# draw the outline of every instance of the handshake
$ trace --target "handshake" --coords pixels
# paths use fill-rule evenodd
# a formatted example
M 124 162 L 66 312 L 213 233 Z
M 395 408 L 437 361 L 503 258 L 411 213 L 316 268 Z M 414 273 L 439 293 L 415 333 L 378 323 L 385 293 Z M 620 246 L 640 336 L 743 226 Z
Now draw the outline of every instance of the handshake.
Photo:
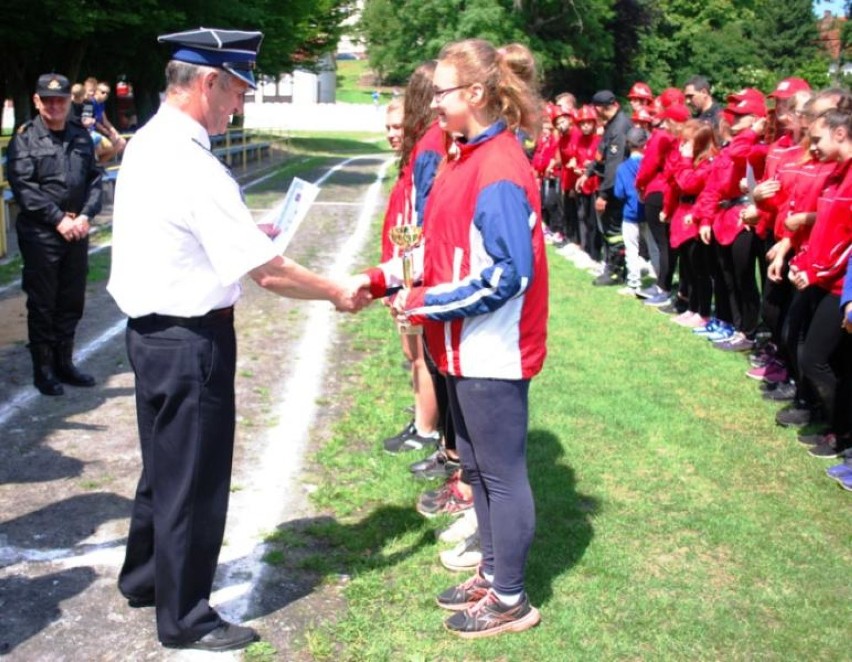
M 368 275 L 363 274 L 355 274 L 344 278 L 338 284 L 339 288 L 338 291 L 331 300 L 338 312 L 345 312 L 354 313 L 358 312 L 370 304 L 373 299 L 370 293 L 370 284 Z

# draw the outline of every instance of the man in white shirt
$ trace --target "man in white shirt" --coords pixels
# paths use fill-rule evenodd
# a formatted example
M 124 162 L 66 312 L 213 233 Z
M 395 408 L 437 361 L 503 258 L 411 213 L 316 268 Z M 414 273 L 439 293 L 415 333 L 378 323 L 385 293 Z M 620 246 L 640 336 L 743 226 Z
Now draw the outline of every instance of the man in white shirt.
M 116 188 L 112 269 L 108 290 L 128 318 L 127 350 L 136 378 L 136 403 L 143 467 L 136 493 L 124 565 L 119 576 L 119 588 L 131 607 L 156 606 L 158 637 L 165 646 L 218 651 L 242 648 L 257 638 L 255 630 L 226 622 L 210 607 L 209 598 L 224 531 L 229 491 L 235 427 L 234 382 L 236 355 L 232 308 L 240 294 L 240 278 L 248 273 L 260 286 L 285 297 L 329 300 L 341 311 L 354 311 L 366 303 L 367 295 L 319 275 L 278 254 L 271 240 L 255 225 L 232 176 L 210 151 L 209 136 L 226 132 L 230 115 L 242 111 L 245 90 L 256 87 L 252 71 L 262 33 L 200 29 L 159 37 L 176 49 L 166 69 L 167 89 L 165 102 L 153 119 L 137 133 L 127 148 Z

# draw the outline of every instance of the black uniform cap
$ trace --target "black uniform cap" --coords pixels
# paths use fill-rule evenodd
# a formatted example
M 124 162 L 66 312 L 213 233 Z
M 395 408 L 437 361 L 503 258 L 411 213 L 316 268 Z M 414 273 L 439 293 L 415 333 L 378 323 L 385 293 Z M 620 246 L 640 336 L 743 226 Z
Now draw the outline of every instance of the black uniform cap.
M 172 55 L 173 60 L 223 69 L 247 83 L 253 89 L 257 89 L 253 71 L 263 36 L 262 32 L 201 28 L 159 36 L 158 42 L 171 44 L 175 49 Z

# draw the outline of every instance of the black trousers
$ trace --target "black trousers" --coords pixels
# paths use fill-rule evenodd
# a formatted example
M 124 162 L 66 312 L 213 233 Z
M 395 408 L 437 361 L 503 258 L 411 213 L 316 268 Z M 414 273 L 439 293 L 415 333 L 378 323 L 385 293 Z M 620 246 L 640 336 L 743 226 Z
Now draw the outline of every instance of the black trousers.
M 73 341 L 77 325 L 83 314 L 88 266 L 88 238 L 68 243 L 54 228 L 36 227 L 29 223 L 18 222 L 16 229 L 23 263 L 22 278 L 22 288 L 27 296 L 27 313 L 28 337 L 30 344 L 55 344 Z
M 731 246 L 719 246 L 720 270 L 727 291 L 733 327 L 752 338 L 758 327 L 761 299 L 757 284 L 756 273 L 758 251 L 763 242 L 751 231 L 745 230 L 738 234 Z
M 129 321 L 126 334 L 127 350 L 136 379 L 136 406 L 142 458 L 142 471 L 135 496 L 124 564 L 119 575 L 119 588 L 126 597 L 155 598 L 158 637 L 165 645 L 193 642 L 217 627 L 222 621 L 208 603 L 224 533 L 229 494 L 235 427 L 235 390 L 236 344 L 232 314 L 216 316 L 190 328 L 151 316 Z
M 673 281 L 675 260 L 675 251 L 671 248 L 669 234 L 671 225 L 660 221 L 659 216 L 663 208 L 663 195 L 660 191 L 648 195 L 644 203 L 645 219 L 659 252 L 659 264 L 653 265 L 657 274 L 657 285 L 667 292 L 671 292 Z
M 599 217 L 601 233 L 604 241 L 604 257 L 606 266 L 612 273 L 622 274 L 625 267 L 625 248 L 621 228 L 623 207 L 623 203 L 612 195 L 610 190 L 605 210 Z
M 593 260 L 599 261 L 601 257 L 602 245 L 602 239 L 596 210 L 594 206 L 595 200 L 595 194 L 578 194 L 576 199 L 579 231 L 580 237 L 580 246 Z
M 678 246 L 679 264 L 686 277 L 681 280 L 685 280 L 689 283 L 688 292 L 689 310 L 698 313 L 703 317 L 710 317 L 712 309 L 712 282 L 710 270 L 710 262 L 712 250 L 710 246 L 705 245 L 700 239 L 691 239 Z
M 565 230 L 564 234 L 567 241 L 571 243 L 579 244 L 580 240 L 580 236 L 579 221 L 577 205 L 577 195 L 575 191 L 571 190 L 563 191 L 563 213 Z
M 789 312 L 786 337 L 791 354 L 797 357 L 797 373 L 803 383 L 799 389 L 800 398 L 818 404 L 833 433 L 844 434 L 850 431 L 849 413 L 848 382 L 852 372 L 850 368 L 850 343 L 852 339 L 841 327 L 843 317 L 839 297 L 815 286 L 811 286 L 795 293 Z

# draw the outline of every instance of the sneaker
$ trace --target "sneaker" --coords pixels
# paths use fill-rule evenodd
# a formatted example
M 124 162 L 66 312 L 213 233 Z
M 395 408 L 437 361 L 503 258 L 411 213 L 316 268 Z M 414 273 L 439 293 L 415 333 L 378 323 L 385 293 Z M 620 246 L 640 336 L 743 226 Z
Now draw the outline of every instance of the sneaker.
M 663 314 L 671 315 L 680 313 L 681 312 L 678 308 L 674 302 L 670 301 L 664 305 L 655 307 L 654 308 L 655 310 Z
M 670 293 L 661 290 L 658 294 L 646 299 L 642 302 L 647 306 L 656 307 L 664 306 L 671 303 Z
M 734 327 L 724 322 L 720 322 L 717 329 L 713 332 L 704 335 L 702 336 L 712 343 L 729 341 L 733 336 L 735 332 Z
M 848 491 L 852 491 L 852 472 L 843 475 L 839 478 L 837 480 L 840 485 L 844 490 Z
M 460 470 L 453 473 L 445 482 L 442 486 L 434 490 L 430 490 L 423 492 L 418 499 L 431 501 L 440 498 L 446 498 L 454 484 L 461 480 L 461 472 Z
M 413 450 L 419 450 L 436 445 L 440 439 L 439 433 L 435 432 L 427 436 L 419 435 L 413 421 L 413 419 L 399 434 L 384 440 L 383 445 L 385 450 L 390 453 L 396 453 Z
M 757 367 L 766 365 L 766 364 L 777 360 L 777 349 L 774 343 L 769 342 L 759 349 L 756 348 L 753 352 L 749 354 L 749 360 L 752 366 Z
M 637 296 L 643 299 L 647 299 L 652 298 L 658 295 L 664 291 L 657 285 L 653 284 L 637 292 Z
M 772 388 L 765 391 L 762 395 L 763 399 L 777 402 L 794 400 L 796 393 L 796 387 L 794 383 L 790 382 L 783 383 L 780 383 Z
M 624 282 L 622 278 L 608 269 L 604 268 L 603 272 L 591 282 L 595 286 L 615 286 L 620 285 Z
M 459 461 L 450 459 L 444 449 L 438 449 L 425 459 L 414 463 L 410 465 L 409 469 L 415 478 L 429 480 L 433 480 L 439 478 L 447 478 L 460 468 Z
M 453 571 L 465 571 L 476 570 L 479 566 L 482 560 L 482 556 L 478 531 L 477 531 L 460 542 L 452 549 L 443 551 L 439 555 L 441 564 L 447 569 Z
M 789 374 L 784 365 L 779 362 L 771 364 L 764 377 L 764 382 L 771 384 L 777 384 L 786 383 L 789 379 Z
M 480 638 L 498 635 L 507 632 L 521 632 L 531 628 L 538 624 L 541 619 L 538 610 L 531 606 L 527 594 L 523 593 L 518 603 L 511 607 L 503 604 L 497 597 L 493 590 L 489 590 L 480 601 L 464 610 L 458 612 L 445 620 L 444 625 L 451 632 L 463 638 Z
M 704 327 L 698 327 L 693 329 L 693 334 L 701 336 L 705 336 L 715 332 L 719 330 L 721 324 L 724 324 L 715 318 L 711 318 Z
M 843 463 L 831 466 L 826 469 L 826 474 L 833 479 L 838 480 L 846 474 L 852 473 L 852 465 L 843 462 Z
M 766 375 L 775 364 L 774 360 L 762 365 L 754 366 L 744 374 L 749 378 L 759 381 L 763 381 Z
M 437 603 L 442 608 L 454 611 L 460 611 L 474 605 L 485 597 L 491 587 L 491 583 L 483 577 L 478 570 L 473 576 L 461 584 L 447 589 L 435 598 Z
M 476 516 L 475 509 L 470 509 L 465 511 L 448 526 L 442 530 L 436 531 L 436 537 L 439 542 L 446 543 L 457 543 L 465 539 L 478 531 L 478 522 Z
M 421 495 L 416 506 L 417 512 L 428 518 L 432 518 L 442 514 L 445 514 L 453 516 L 460 515 L 465 511 L 473 508 L 473 497 L 466 498 L 461 492 L 458 486 L 458 480 L 449 484 L 449 489 L 433 499 L 424 498 L 426 495 Z
M 825 458 L 829 459 L 838 457 L 848 448 L 852 447 L 852 443 L 850 443 L 850 438 L 846 437 L 838 437 L 833 434 L 828 434 L 823 442 L 812 447 L 808 452 L 813 457 Z
M 691 311 L 687 311 L 677 315 L 669 320 L 674 323 L 681 325 L 690 321 L 696 314 Z
M 741 332 L 737 332 L 732 335 L 730 339 L 726 341 L 721 341 L 714 344 L 714 348 L 722 351 L 731 352 L 736 352 L 751 351 L 754 346 L 754 341 L 749 339 Z
M 801 444 L 807 446 L 816 446 L 825 443 L 828 433 L 826 432 L 819 432 L 821 433 L 803 434 L 799 434 L 797 437 L 797 441 Z
M 812 410 L 799 401 L 794 403 L 778 411 L 775 417 L 775 422 L 782 427 L 802 427 L 810 423 L 812 418 Z
M 638 296 L 638 288 L 634 286 L 625 286 L 616 291 L 620 295 L 634 297 Z

